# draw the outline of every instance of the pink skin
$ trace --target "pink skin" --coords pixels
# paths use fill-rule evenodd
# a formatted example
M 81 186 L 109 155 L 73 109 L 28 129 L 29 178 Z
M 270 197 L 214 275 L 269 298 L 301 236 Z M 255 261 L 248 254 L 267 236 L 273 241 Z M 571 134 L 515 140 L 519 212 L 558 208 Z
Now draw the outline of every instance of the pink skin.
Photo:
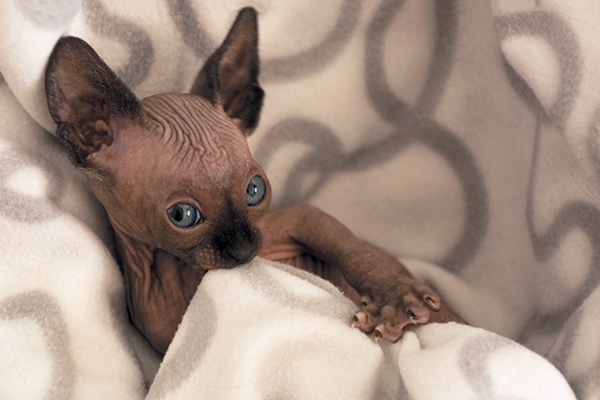
M 432 289 L 412 278 L 404 266 L 393 257 L 376 247 L 357 238 L 341 223 L 315 207 L 302 204 L 268 212 L 271 193 L 269 182 L 263 170 L 252 157 L 246 139 L 258 122 L 263 94 L 258 82 L 257 22 L 254 10 L 247 8 L 242 10 L 223 44 L 209 59 L 201 70 L 190 94 L 159 94 L 139 101 L 90 47 L 80 39 L 68 38 L 59 41 L 50 58 L 46 73 L 46 91 L 49 109 L 57 125 L 57 134 L 69 151 L 74 164 L 84 172 L 95 195 L 104 206 L 114 231 L 125 282 L 127 302 L 132 321 L 158 351 L 165 352 L 205 272 L 215 268 L 231 268 L 246 262 L 257 255 L 291 264 L 329 279 L 360 306 L 352 324 L 363 331 L 394 342 L 411 326 L 431 322 L 462 321 Z M 264 191 L 256 202 L 248 201 L 246 191 L 256 179 L 263 183 Z M 173 207 L 184 204 L 187 211 L 171 214 Z M 192 216 L 188 222 L 182 215 Z

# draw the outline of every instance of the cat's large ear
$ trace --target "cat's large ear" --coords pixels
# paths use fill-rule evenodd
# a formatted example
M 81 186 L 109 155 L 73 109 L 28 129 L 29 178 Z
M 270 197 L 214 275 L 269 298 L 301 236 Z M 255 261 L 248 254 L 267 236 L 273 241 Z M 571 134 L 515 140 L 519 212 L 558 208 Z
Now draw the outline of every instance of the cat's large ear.
M 137 98 L 85 41 L 74 37 L 65 37 L 58 41 L 49 59 L 45 76 L 46 97 L 50 113 L 57 125 L 57 135 L 71 150 L 71 156 L 77 165 L 84 166 L 88 155 L 99 150 L 104 145 L 111 145 L 117 128 L 110 122 L 118 115 L 133 119 L 140 115 L 140 104 Z
M 248 7 L 241 10 L 221 47 L 212 54 L 200 72 L 192 88 L 191 93 L 205 97 L 214 104 L 220 104 L 228 115 L 236 124 L 245 135 L 249 135 L 258 124 L 264 93 L 258 82 L 259 67 L 257 13 L 253 8 Z

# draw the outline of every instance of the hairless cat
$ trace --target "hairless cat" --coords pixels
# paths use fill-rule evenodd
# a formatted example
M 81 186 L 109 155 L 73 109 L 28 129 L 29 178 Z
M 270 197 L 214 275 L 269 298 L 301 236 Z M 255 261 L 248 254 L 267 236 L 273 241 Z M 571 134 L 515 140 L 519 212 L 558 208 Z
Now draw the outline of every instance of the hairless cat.
M 205 272 L 215 268 L 231 268 L 247 262 L 256 256 L 284 262 L 315 273 L 333 282 L 358 304 L 359 308 L 351 324 L 376 338 L 397 341 L 407 327 L 431 322 L 462 321 L 431 288 L 413 278 L 402 264 L 380 249 L 358 238 L 336 219 L 310 205 L 297 205 L 269 211 L 271 196 L 270 184 L 263 170 L 252 157 L 246 139 L 258 124 L 264 93 L 258 82 L 259 70 L 257 16 L 253 8 L 243 8 L 223 43 L 212 55 L 201 70 L 189 94 L 158 94 L 139 100 L 84 40 L 70 37 L 60 39 L 50 57 L 46 72 L 46 93 L 50 113 L 57 125 L 57 135 L 68 149 L 73 163 L 83 171 L 93 192 L 105 209 L 113 229 L 124 278 L 128 308 L 134 324 L 158 351 L 165 352 Z

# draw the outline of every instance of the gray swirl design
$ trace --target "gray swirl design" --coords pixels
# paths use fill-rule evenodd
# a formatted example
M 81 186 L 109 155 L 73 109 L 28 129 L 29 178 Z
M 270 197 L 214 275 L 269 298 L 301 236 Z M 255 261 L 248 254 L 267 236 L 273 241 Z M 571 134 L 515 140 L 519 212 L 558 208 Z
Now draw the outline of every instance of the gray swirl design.
M 49 387 L 45 398 L 61 400 L 71 398 L 75 388 L 75 381 L 76 377 L 74 363 L 70 355 L 68 330 L 60 308 L 53 297 L 41 291 L 34 291 L 27 293 L 23 293 L 6 298 L 0 301 L 0 319 L 9 320 L 29 319 L 35 323 L 43 333 L 48 349 L 54 363 Z
M 437 1 L 435 4 L 436 28 L 436 44 L 432 54 L 433 60 L 430 65 L 428 76 L 426 83 L 417 102 L 417 107 L 426 114 L 430 114 L 434 112 L 442 95 L 447 81 L 452 68 L 457 44 L 457 31 L 458 21 L 456 0 L 447 0 L 443 1 Z
M 572 352 L 575 344 L 574 338 L 576 338 L 581 329 L 581 325 L 584 315 L 584 314 L 580 308 L 569 320 L 569 323 L 565 325 L 561 335 L 564 339 L 561 343 L 555 342 L 549 351 L 548 359 L 556 368 L 564 374 L 567 369 L 567 363 Z M 570 380 L 569 383 L 575 394 L 576 398 L 580 399 L 584 398 L 583 393 L 585 386 L 584 382 Z M 593 370 L 588 372 L 588 376 L 598 372 Z
M 288 205 L 298 202 L 305 202 L 310 198 L 326 183 L 327 177 L 340 164 L 341 144 L 335 134 L 327 127 L 316 121 L 296 118 L 280 121 L 280 122 L 267 131 L 254 151 L 254 156 L 258 163 L 266 167 L 271 157 L 281 148 L 295 142 L 301 142 L 313 149 L 293 166 L 284 184 L 283 195 L 273 206 L 278 207 Z M 307 175 L 312 172 L 319 173 L 319 177 L 309 188 L 302 184 L 306 181 Z
M 588 156 L 588 160 L 592 162 L 595 174 L 595 176 L 586 176 L 587 180 L 594 179 L 596 184 L 593 188 L 588 189 L 591 193 L 590 197 L 598 204 L 600 204 L 600 109 L 597 109 L 588 129 L 588 133 L 586 139 Z
M 211 344 L 218 325 L 218 317 L 215 304 L 210 295 L 206 291 L 204 286 L 200 285 L 193 301 L 191 312 L 187 313 L 185 317 L 190 329 L 187 329 L 181 343 L 191 343 L 195 345 L 176 348 L 173 354 L 169 353 L 166 362 L 169 368 L 161 368 L 157 377 L 161 384 L 151 386 L 147 399 L 168 398 L 170 393 L 176 390 L 182 383 L 186 381 L 202 360 L 203 356 Z M 250 264 L 239 268 L 246 268 L 246 273 L 252 275 L 244 280 L 254 290 L 260 293 L 263 298 L 274 301 L 290 310 L 290 319 L 293 320 L 293 309 L 300 309 L 335 318 L 346 317 L 349 307 L 338 299 L 328 299 L 328 303 L 315 304 L 313 300 L 297 296 L 289 284 L 284 283 L 271 274 L 269 268 L 255 268 Z M 287 273 L 294 275 L 303 275 L 303 272 L 292 267 L 283 267 Z M 198 341 L 198 337 L 205 339 L 202 343 Z M 262 262 L 254 259 L 254 263 Z M 202 299 L 202 303 L 195 300 Z M 340 292 L 339 296 L 344 297 Z
M 598 109 L 595 114 L 589 127 L 586 141 L 588 145 L 587 147 L 589 156 L 586 161 L 591 161 L 594 174 L 594 176 L 589 175 L 585 175 L 583 181 L 584 186 L 582 189 L 596 204 L 596 209 L 600 203 L 600 148 L 599 143 L 600 131 L 599 126 L 600 122 L 600 109 Z M 594 257 L 599 257 L 599 259 L 593 258 L 592 260 L 600 261 L 600 251 L 598 242 L 594 242 Z M 588 278 L 593 279 L 593 283 L 600 284 L 600 274 L 588 274 Z M 590 267 L 597 266 L 597 262 Z M 575 391 L 577 386 L 578 385 L 573 385 Z M 591 287 L 590 292 L 594 289 Z M 596 229 L 598 229 L 598 225 L 596 225 Z M 576 178 L 575 181 L 579 184 Z
M 530 237 L 536 259 L 542 264 L 546 263 L 553 257 L 568 234 L 577 229 L 588 237 L 593 252 L 585 283 L 571 300 L 557 312 L 537 316 L 536 321 L 532 321 L 538 329 L 545 333 L 555 332 L 563 327 L 566 321 L 573 315 L 583 302 L 600 283 L 600 271 L 597 267 L 600 263 L 600 211 L 590 203 L 575 201 L 564 206 L 556 215 L 549 227 L 541 233 L 536 230 L 535 223 L 534 189 L 536 186 L 538 166 L 538 160 L 540 156 L 541 124 L 538 122 L 533 152 L 529 186 L 527 196 L 526 219 Z
M 529 36 L 538 37 L 546 41 L 554 51 L 558 59 L 561 75 L 559 88 L 556 100 L 552 106 L 546 111 L 558 128 L 564 129 L 566 121 L 574 108 L 574 102 L 578 95 L 581 82 L 581 72 L 582 64 L 579 46 L 574 34 L 567 23 L 554 14 L 545 11 L 537 10 L 529 12 L 511 14 L 499 17 L 495 23 L 498 34 L 499 40 L 503 41 L 514 36 Z
M 117 75 L 131 87 L 135 87 L 145 80 L 149 73 L 152 64 L 154 60 L 154 50 L 151 39 L 147 32 L 137 26 L 132 22 L 126 19 L 110 14 L 108 10 L 103 6 L 100 0 L 83 0 L 83 9 L 86 20 L 90 27 L 99 34 L 108 38 L 118 40 L 128 48 L 130 56 L 126 64 L 115 71 Z
M 434 150 L 442 157 L 455 173 L 459 180 L 464 198 L 466 214 L 462 231 L 455 244 L 439 262 L 447 269 L 454 272 L 458 272 L 467 266 L 478 252 L 485 238 L 489 225 L 489 201 L 484 178 L 478 166 L 476 158 L 460 138 L 434 121 L 414 110 L 410 112 L 404 111 L 399 114 L 406 133 L 420 142 Z
M 212 40 L 199 23 L 197 14 L 191 5 L 188 0 L 172 0 L 166 2 L 169 9 L 170 16 L 173 20 L 184 42 L 193 52 L 199 59 L 207 59 L 217 46 L 217 42 Z
M 452 249 L 438 262 L 452 272 L 458 272 L 468 265 L 478 251 L 483 241 L 489 225 L 489 215 L 488 196 L 484 180 L 475 158 L 468 148 L 457 135 L 433 121 L 424 111 L 433 111 L 437 103 L 436 96 L 440 96 L 450 69 L 450 63 L 453 58 L 453 40 L 446 41 L 441 35 L 448 33 L 455 36 L 455 19 L 451 18 L 441 25 L 441 12 L 455 9 L 454 5 L 449 3 L 443 6 L 438 4 L 437 13 L 439 26 L 436 49 L 441 53 L 435 57 L 429 74 L 440 73 L 440 77 L 429 77 L 424 89 L 432 90 L 432 94 L 423 94 L 416 109 L 409 109 L 407 105 L 393 93 L 387 80 L 383 64 L 383 44 L 385 34 L 404 2 L 395 0 L 386 0 L 382 4 L 369 26 L 366 49 L 367 67 L 366 85 L 371 103 L 380 116 L 397 127 L 396 133 L 420 142 L 439 153 L 452 168 L 460 182 L 466 203 L 467 213 L 462 234 Z M 404 143 L 409 144 L 410 140 L 405 139 Z
M 2 152 L 0 155 L 0 198 L 2 198 L 2 202 L 0 202 L 0 215 L 10 219 L 26 222 L 33 223 L 55 218 L 58 212 L 56 205 L 59 203 L 63 186 L 60 171 L 53 166 L 50 162 L 41 157 L 34 158 L 29 158 L 9 152 Z M 26 196 L 22 194 L 14 192 L 7 187 L 7 181 L 12 174 L 22 168 L 31 166 L 38 167 L 39 171 L 44 171 L 44 176 L 48 181 L 47 188 L 48 192 L 44 198 L 37 198 Z
M 262 269 L 252 271 L 252 279 L 248 279 L 247 283 L 265 299 L 270 299 L 280 305 L 290 309 L 293 314 L 293 309 L 298 309 L 329 317 L 335 319 L 341 319 L 352 316 L 348 312 L 352 310 L 346 302 L 342 301 L 345 297 L 340 293 L 334 293 L 339 297 L 328 296 L 326 300 L 320 300 L 316 302 L 312 299 L 296 295 L 294 288 L 288 283 L 284 283 L 271 274 L 269 269 L 261 268 Z M 314 278 L 304 271 L 291 267 L 272 267 L 281 269 L 287 273 L 298 277 L 303 280 L 307 280 L 313 285 L 317 286 L 321 283 L 321 278 Z
M 556 215 L 550 226 L 543 232 L 538 232 L 535 227 L 534 189 L 537 181 L 538 161 L 540 156 L 541 120 L 538 120 L 535 137 L 527 198 L 526 219 L 536 260 L 543 264 L 551 259 L 567 235 L 577 228 L 589 238 L 593 253 L 585 286 L 559 311 L 534 318 L 526 331 L 530 331 L 534 327 L 545 333 L 555 332 L 563 327 L 565 323 L 581 305 L 600 281 L 600 270 L 594 267 L 600 263 L 600 233 L 597 228 L 600 224 L 600 211 L 589 203 L 581 202 L 573 202 L 563 207 Z M 581 79 L 581 63 L 578 45 L 568 25 L 553 14 L 543 11 L 535 11 L 499 17 L 495 24 L 501 41 L 516 35 L 535 36 L 544 39 L 554 50 L 561 67 L 560 87 L 555 103 L 547 110 L 547 115 L 559 129 L 563 129 L 566 120 L 572 111 Z M 516 73 L 513 72 L 511 81 L 517 91 L 539 118 L 544 121 L 546 113 L 541 111 L 541 106 L 533 93 L 521 79 L 515 79 Z
M 367 69 L 366 84 L 371 102 L 380 115 L 395 126 L 389 134 L 371 144 L 348 153 L 343 153 L 341 144 L 332 130 L 318 122 L 297 118 L 285 120 L 271 128 L 262 139 L 255 154 L 258 162 L 265 166 L 277 150 L 291 142 L 300 142 L 310 147 L 310 151 L 293 166 L 285 184 L 279 206 L 309 200 L 337 173 L 370 168 L 382 163 L 404 151 L 413 140 L 417 140 L 438 152 L 454 170 L 459 178 L 467 205 L 467 214 L 462 235 L 454 246 L 440 262 L 450 270 L 457 272 L 466 266 L 476 253 L 482 242 L 489 223 L 488 200 L 483 178 L 474 157 L 462 141 L 451 132 L 436 123 L 417 108 L 409 109 L 390 89 L 383 66 L 383 40 L 386 32 L 403 5 L 403 1 L 385 0 L 369 26 L 366 49 Z M 453 58 L 452 40 L 446 40 L 440 36 L 457 31 L 452 23 L 448 22 L 438 29 L 439 33 L 437 49 L 444 49 L 430 68 L 432 74 L 450 70 L 449 64 Z M 433 91 L 440 96 L 444 81 L 440 78 L 430 78 L 425 88 L 438 88 Z M 435 94 L 421 96 L 422 107 L 432 110 L 437 103 Z M 452 3 L 437 8 L 438 17 L 448 7 L 453 8 Z M 312 182 L 308 187 L 305 182 Z
M 531 88 L 527 83 L 512 66 L 504 59 L 503 65 L 506 75 L 515 91 L 525 103 L 532 113 L 536 115 L 539 120 L 550 120 L 543 106 Z
M 384 0 L 369 25 L 367 33 L 367 41 L 365 49 L 366 55 L 366 86 L 369 98 L 372 104 L 381 117 L 387 121 L 394 121 L 397 111 L 408 106 L 394 94 L 387 80 L 387 75 L 384 68 L 383 53 L 383 47 L 385 34 L 404 4 L 406 0 Z
M 263 63 L 261 68 L 265 81 L 277 81 L 298 79 L 317 72 L 334 61 L 337 57 L 344 50 L 345 46 L 350 40 L 358 24 L 358 19 L 361 13 L 362 7 L 362 2 L 354 0 L 345 0 L 340 12 L 338 20 L 333 28 L 325 37 L 322 41 L 311 48 L 289 57 L 266 59 Z
M 300 202 L 306 202 L 316 194 L 335 174 L 347 171 L 358 171 L 373 167 L 395 156 L 400 151 L 406 148 L 406 136 L 392 134 L 368 145 L 347 153 L 343 151 L 341 143 L 334 132 L 326 126 L 317 121 L 298 118 L 292 118 L 282 121 L 271 128 L 263 137 L 255 152 L 255 158 L 261 165 L 266 166 L 269 160 L 277 150 L 294 142 L 302 143 L 312 149 L 305 156 L 298 160 L 291 170 L 284 184 L 283 197 L 277 202 L 276 206 L 282 206 Z M 316 174 L 318 178 L 310 181 L 307 179 Z
M 460 350 L 458 363 L 460 371 L 475 393 L 477 399 L 496 399 L 517 400 L 521 397 L 507 396 L 500 395 L 493 392 L 493 380 L 487 368 L 488 360 L 492 355 L 492 353 L 500 351 L 503 349 L 512 347 L 516 345 L 508 339 L 498 336 L 491 337 L 475 337 L 468 340 L 466 342 Z
M 185 382 L 196 369 L 210 345 L 215 335 L 218 322 L 218 316 L 216 312 L 215 305 L 210 296 L 201 284 L 195 295 L 195 299 L 202 298 L 202 303 L 192 301 L 193 308 L 188 310 L 185 317 L 189 326 L 180 342 L 186 345 L 170 350 L 167 362 L 163 362 L 155 381 L 160 380 L 161 384 L 157 385 L 152 385 L 146 399 L 148 400 L 169 398 L 169 393 L 174 391 Z M 198 342 L 198 337 L 205 338 L 202 342 Z
M 335 25 L 322 41 L 309 49 L 288 57 L 266 59 L 261 62 L 261 80 L 266 82 L 298 79 L 317 72 L 332 62 L 344 50 L 345 46 L 350 40 L 358 24 L 358 19 L 362 9 L 361 1 L 351 0 L 345 0 Z M 167 2 L 170 14 L 185 43 L 199 59 L 206 59 L 214 51 L 222 39 L 212 39 L 202 27 L 197 13 L 188 0 L 175 0 Z
M 369 97 L 381 117 L 388 121 L 396 121 L 396 112 L 408 106 L 392 92 L 391 86 L 388 82 L 383 60 L 383 44 L 387 31 L 404 4 L 406 0 L 385 0 L 370 23 L 367 34 L 366 56 L 367 62 L 367 74 L 366 78 Z M 436 20 L 436 39 L 427 79 L 416 106 L 425 114 L 429 114 L 434 111 L 441 97 L 453 65 L 456 48 L 458 21 L 456 7 L 456 0 L 436 2 L 435 12 Z

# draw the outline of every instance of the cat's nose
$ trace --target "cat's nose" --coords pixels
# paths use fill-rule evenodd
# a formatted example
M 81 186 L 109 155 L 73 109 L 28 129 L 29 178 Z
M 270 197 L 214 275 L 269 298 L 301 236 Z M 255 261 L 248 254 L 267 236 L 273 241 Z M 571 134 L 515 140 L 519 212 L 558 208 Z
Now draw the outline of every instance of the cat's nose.
M 229 260 L 229 262 L 233 262 L 237 265 L 245 263 L 249 261 L 257 254 L 261 244 L 261 234 L 258 229 L 247 223 L 243 224 L 236 224 L 225 230 L 216 238 L 215 243 L 217 249 L 218 249 L 224 260 Z
M 245 263 L 251 260 L 254 256 L 258 247 L 253 243 L 249 242 L 244 244 L 238 244 L 237 246 L 230 248 L 226 250 L 227 254 L 237 262 L 241 264 Z

